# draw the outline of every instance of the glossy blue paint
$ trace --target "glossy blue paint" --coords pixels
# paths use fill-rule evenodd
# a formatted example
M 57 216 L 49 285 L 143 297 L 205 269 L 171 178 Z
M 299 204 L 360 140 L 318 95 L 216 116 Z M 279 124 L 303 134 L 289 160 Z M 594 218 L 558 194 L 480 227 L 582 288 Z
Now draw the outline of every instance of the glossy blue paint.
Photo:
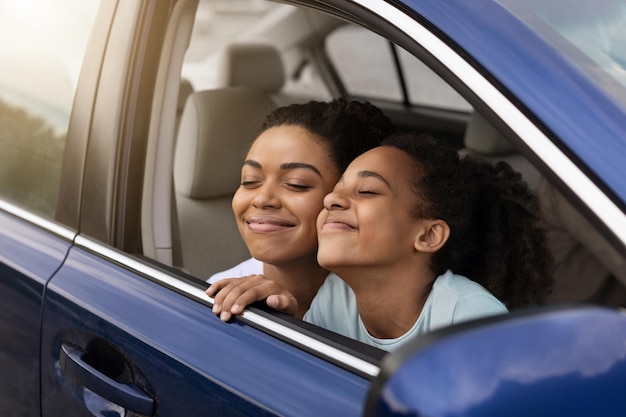
M 616 195 L 626 206 L 626 185 L 623 180 L 626 174 L 626 110 L 605 93 L 584 73 L 502 7 L 492 0 L 452 0 L 448 1 L 428 0 L 403 0 L 404 4 L 438 28 L 466 53 L 479 63 L 485 72 L 496 78 L 508 91 L 508 95 L 523 108 L 528 109 L 533 116 L 549 129 L 564 146 L 575 153 Z
M 42 355 L 43 379 L 43 408 L 51 417 L 62 410 L 70 410 L 72 415 L 88 415 L 83 400 L 84 390 L 57 370 L 61 343 L 70 344 L 87 351 L 94 340 L 106 341 L 118 350 L 140 377 L 134 383 L 144 387 L 156 399 L 159 415 L 283 415 L 288 416 L 361 415 L 369 381 L 317 358 L 260 331 L 238 322 L 224 324 L 204 305 L 87 252 L 73 248 L 63 268 L 51 281 L 44 313 L 43 345 L 49 347 Z
M 626 378 L 626 315 L 616 310 L 596 308 L 578 308 L 518 317 L 507 317 L 503 320 L 455 333 L 419 351 L 403 363 L 397 373 L 393 375 L 382 392 L 378 415 L 392 416 L 407 415 L 436 417 L 441 416 L 512 416 L 620 416 L 626 415 L 626 398 L 623 394 L 623 385 Z
M 51 236 L 46 232 L 9 214 L 0 211 L 0 292 L 2 299 L 0 306 L 0 394 L 0 415 L 39 415 L 39 355 L 41 303 L 45 284 L 62 262 L 69 247 L 69 242 Z

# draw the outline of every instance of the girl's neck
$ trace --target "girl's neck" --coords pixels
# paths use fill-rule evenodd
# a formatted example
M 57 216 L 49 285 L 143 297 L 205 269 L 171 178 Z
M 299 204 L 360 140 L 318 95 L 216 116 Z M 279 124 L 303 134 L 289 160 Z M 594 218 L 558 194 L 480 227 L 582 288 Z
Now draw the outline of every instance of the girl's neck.
M 295 316 L 301 319 L 309 308 L 312 300 L 325 280 L 329 272 L 318 265 L 316 259 L 312 262 L 304 260 L 292 261 L 287 263 L 275 264 L 263 263 L 264 275 L 292 294 L 298 300 L 298 311 Z
M 395 271 L 387 267 L 378 270 L 372 267 L 351 271 L 344 271 L 343 275 L 339 274 L 352 288 L 355 294 L 360 317 L 365 327 L 372 336 L 381 339 L 394 339 L 403 335 L 413 327 L 420 315 L 431 290 L 436 276 L 429 268 L 421 270 L 401 268 Z

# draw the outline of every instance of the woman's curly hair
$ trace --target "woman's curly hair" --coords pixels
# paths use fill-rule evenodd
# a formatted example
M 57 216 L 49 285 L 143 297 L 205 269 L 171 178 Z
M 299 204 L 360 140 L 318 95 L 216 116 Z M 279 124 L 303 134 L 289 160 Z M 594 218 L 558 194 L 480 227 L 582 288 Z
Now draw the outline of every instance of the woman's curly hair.
M 539 224 L 540 210 L 538 200 L 519 174 L 503 161 L 493 164 L 467 156 L 461 159 L 456 150 L 442 145 L 430 136 L 401 133 L 384 140 L 382 145 L 397 147 L 416 160 L 414 190 L 420 201 L 414 216 L 444 220 L 450 226 L 450 237 L 443 247 L 432 256 L 431 266 L 438 275 L 450 270 L 478 282 L 511 309 L 540 303 L 549 292 L 553 283 L 552 270 L 552 257 L 547 245 L 544 231 Z
M 383 139 L 395 132 L 395 127 L 388 117 L 384 115 L 380 109 L 368 102 L 340 99 L 328 102 L 312 101 L 302 104 L 294 104 L 276 109 L 268 115 L 262 127 L 261 133 L 269 128 L 286 125 L 302 127 L 317 136 L 319 140 L 328 145 L 330 159 L 336 164 L 340 173 L 344 171 L 352 160 L 364 152 L 380 144 Z

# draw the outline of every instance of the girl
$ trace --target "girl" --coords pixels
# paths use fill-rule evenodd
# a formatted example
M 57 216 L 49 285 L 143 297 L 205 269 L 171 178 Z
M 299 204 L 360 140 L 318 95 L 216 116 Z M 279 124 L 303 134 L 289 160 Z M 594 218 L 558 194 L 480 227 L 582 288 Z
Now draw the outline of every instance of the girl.
M 350 165 L 332 192 L 325 199 L 318 221 L 318 263 L 342 278 L 331 277 L 320 290 L 305 317 L 307 321 L 386 350 L 394 350 L 412 337 L 440 327 L 483 316 L 504 313 L 508 308 L 516 308 L 540 302 L 552 283 L 550 272 L 551 259 L 542 230 L 538 226 L 538 203 L 518 174 L 504 163 L 494 166 L 469 158 L 459 159 L 455 151 L 441 146 L 431 137 L 406 135 L 393 135 L 379 147 L 364 153 Z

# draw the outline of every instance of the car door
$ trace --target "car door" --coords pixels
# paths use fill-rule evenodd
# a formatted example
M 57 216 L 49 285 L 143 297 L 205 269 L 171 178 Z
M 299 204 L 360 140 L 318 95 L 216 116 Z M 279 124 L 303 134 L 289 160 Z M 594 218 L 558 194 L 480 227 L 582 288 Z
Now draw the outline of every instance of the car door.
M 41 415 L 156 415 L 167 416 L 190 415 L 360 415 L 371 379 L 377 375 L 380 351 L 340 344 L 333 336 L 296 327 L 290 319 L 271 318 L 261 311 L 251 311 L 228 325 L 213 315 L 209 298 L 204 295 L 205 283 L 142 256 L 141 247 L 132 231 L 139 227 L 137 206 L 145 148 L 145 135 L 150 124 L 150 115 L 165 27 L 176 11 L 175 2 L 156 1 L 102 3 L 90 46 L 99 59 L 84 62 L 90 72 L 81 74 L 83 80 L 97 79 L 97 85 L 85 82 L 79 84 L 73 121 L 76 131 L 86 132 L 86 143 L 76 140 L 66 154 L 61 181 L 75 186 L 64 189 L 60 217 L 70 223 L 76 221 L 79 232 L 63 264 L 47 285 L 41 318 Z M 83 154 L 84 164 L 76 164 L 68 155 Z
M 44 312 L 42 343 L 42 415 L 123 415 L 127 411 L 142 415 L 349 415 L 360 415 L 371 375 L 378 368 L 363 360 L 326 346 L 318 353 L 301 348 L 320 342 L 299 332 L 294 340 L 284 340 L 291 332 L 288 326 L 273 323 L 274 334 L 254 328 L 264 320 L 249 313 L 253 325 L 239 321 L 224 325 L 208 308 L 201 283 L 172 278 L 171 273 L 130 258 L 93 241 L 78 239 L 67 260 L 48 288 Z M 353 370 L 346 366 L 351 362 L 357 363 Z
M 63 261 L 71 242 L 72 232 L 46 220 L 33 216 L 25 210 L 0 201 L 0 292 L 2 299 L 0 306 L 0 332 L 1 336 L 0 353 L 0 414 L 7 416 L 32 415 L 39 415 L 39 360 L 40 324 L 42 301 L 46 283 Z

